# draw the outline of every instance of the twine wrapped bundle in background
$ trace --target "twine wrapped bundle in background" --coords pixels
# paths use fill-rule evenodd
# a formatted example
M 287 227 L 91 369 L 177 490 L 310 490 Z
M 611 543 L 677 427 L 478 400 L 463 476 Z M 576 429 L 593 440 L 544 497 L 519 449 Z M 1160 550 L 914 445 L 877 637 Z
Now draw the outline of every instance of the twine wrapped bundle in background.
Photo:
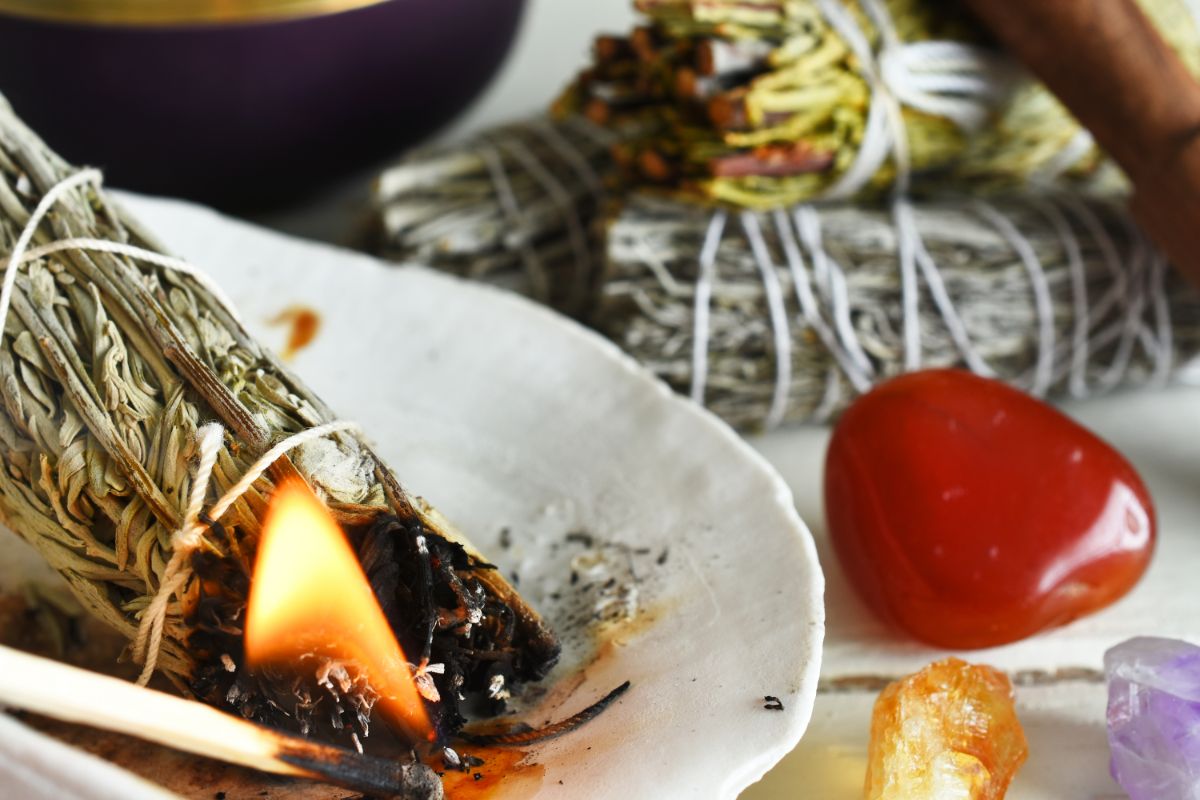
M 512 288 L 575 316 L 586 314 L 598 263 L 595 221 L 602 206 L 638 184 L 686 190 L 689 197 L 768 208 L 817 196 L 844 196 L 869 183 L 880 189 L 897 177 L 897 166 L 937 168 L 936 181 L 990 186 L 1048 185 L 1063 177 L 1081 189 L 1115 191 L 1122 183 L 1088 137 L 1040 84 L 1021 79 L 1004 57 L 975 45 L 924 41 L 934 34 L 979 39 L 969 24 L 956 16 L 942 23 L 943 7 L 924 0 L 864 0 L 843 5 L 841 0 L 741 3 L 659 0 L 640 4 L 655 23 L 626 37 L 601 36 L 595 41 L 594 62 L 559 101 L 557 121 L 535 118 L 494 129 L 460 145 L 422 150 L 382 173 L 375 186 L 373 251 L 395 261 L 413 261 Z M 735 172 L 751 169 L 763 155 L 768 172 L 779 172 L 819 151 L 837 152 L 817 173 L 686 177 L 681 173 L 664 178 L 659 150 L 686 152 L 688 159 L 719 160 Z M 830 21 L 830 12 L 849 31 L 895 27 L 890 79 L 928 92 L 898 95 L 953 113 L 943 118 L 899 104 L 880 73 L 870 82 L 879 41 L 852 46 Z M 1191 66 L 1200 68 L 1200 39 L 1185 0 L 1144 0 L 1144 5 Z M 767 115 L 778 122 L 752 131 L 718 131 L 707 119 L 708 111 L 735 101 L 748 109 L 786 101 L 798 108 Z M 922 82 L 916 68 L 933 69 Z M 903 157 L 905 164 L 887 163 L 888 156 Z
M 883 190 L 905 171 L 947 173 L 1007 185 L 1064 178 L 1113 190 L 1120 182 L 1077 123 L 1044 88 L 1030 80 L 1002 53 L 986 46 L 983 35 L 957 5 L 916 0 L 638 0 L 650 23 L 627 36 L 598 39 L 593 62 L 558 102 L 560 112 L 581 112 L 600 124 L 624 126 L 637 119 L 641 133 L 617 148 L 619 166 L 630 183 L 658 186 L 692 198 L 765 209 L 820 198 L 845 198 L 865 189 Z M 1200 66 L 1200 36 L 1186 0 L 1141 0 L 1144 7 L 1195 72 Z
M 716 211 L 699 205 L 632 194 L 608 224 L 591 217 L 599 206 L 583 181 L 563 177 L 558 192 L 584 198 L 578 205 L 537 216 L 543 249 L 559 245 L 560 258 L 536 260 L 517 248 L 498 258 L 507 245 L 499 237 L 491 241 L 487 269 L 470 269 L 471 256 L 450 259 L 451 271 L 495 282 L 568 311 L 602 331 L 681 392 L 695 396 L 738 428 L 827 419 L 876 380 L 916 367 L 961 365 L 1010 380 L 1041 393 L 1083 395 L 1164 380 L 1188 361 L 1200 332 L 1196 294 L 1165 268 L 1119 206 L 1075 195 L 1009 196 L 992 204 L 960 198 L 910 203 L 912 224 L 921 245 L 908 247 L 912 258 L 901 260 L 896 209 L 882 204 L 821 204 L 758 212 Z M 458 228 L 436 228 L 444 207 L 432 197 L 427 228 L 414 227 L 437 254 L 439 236 L 455 237 Z M 587 226 L 604 253 L 562 247 L 572 224 Z M 479 185 L 493 178 L 475 158 L 474 187 L 483 193 L 470 201 L 498 215 L 496 198 Z M 776 226 L 782 217 L 807 274 L 808 282 L 798 280 Z M 525 181 L 523 202 L 535 208 L 546 187 Z M 758 250 L 772 267 L 765 271 L 746 232 L 747 219 L 762 235 Z M 418 157 L 393 169 L 396 175 L 425 170 Z M 421 250 L 409 246 L 403 260 L 422 260 Z M 720 220 L 719 245 L 704 245 Z M 698 314 L 697 297 L 706 295 L 712 304 Z M 800 304 L 800 287 L 808 287 L 807 309 Z M 452 182 L 440 202 L 451 203 Z
M 594 282 L 602 255 L 592 226 L 607 196 L 611 162 L 609 152 L 618 135 L 573 116 L 560 121 L 538 118 L 497 128 L 460 145 L 422 150 L 383 172 L 375 182 L 373 249 L 388 259 L 426 264 L 463 277 L 487 280 L 539 300 L 574 316 L 584 313 L 595 292 Z
M 1087 396 L 1126 386 L 1165 383 L 1200 352 L 1200 296 L 1165 264 L 1117 207 L 1069 197 L 984 202 L 960 197 L 914 204 L 915 270 L 901 269 L 899 234 L 890 209 L 858 205 L 803 206 L 770 212 L 713 212 L 682 203 L 646 198 L 633 201 L 609 228 L 607 264 L 594 324 L 658 376 L 740 428 L 770 427 L 784 421 L 824 421 L 878 380 L 920 367 L 963 366 L 1019 385 L 1037 395 Z
M 418 668 L 443 729 L 459 726 L 458 699 L 469 691 L 486 691 L 494 679 L 540 678 L 558 656 L 555 638 L 509 584 L 431 509 L 406 493 L 352 425 L 336 419 L 326 405 L 245 332 L 232 306 L 202 272 L 168 255 L 100 190 L 98 172 L 73 170 L 27 129 L 0 97 L 0 250 L 6 257 L 0 318 L 0 511 L 7 526 L 35 547 L 64 578 L 85 608 L 134 642 L 134 658 L 144 663 L 143 681 L 156 666 L 179 686 L 210 702 L 279 728 L 341 736 L 365 735 L 375 696 L 361 677 L 344 683 L 317 679 L 332 666 L 315 655 L 310 677 L 246 669 L 241 640 L 253 556 L 268 497 L 281 480 L 302 480 L 319 492 L 350 537 L 389 621 Z

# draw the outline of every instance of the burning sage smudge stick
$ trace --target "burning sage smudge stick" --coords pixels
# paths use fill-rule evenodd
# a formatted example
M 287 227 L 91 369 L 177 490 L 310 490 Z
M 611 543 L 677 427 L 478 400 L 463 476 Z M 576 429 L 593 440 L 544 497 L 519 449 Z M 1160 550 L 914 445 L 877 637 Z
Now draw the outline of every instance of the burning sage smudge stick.
M 1200 296 L 1156 254 L 1117 205 L 1062 196 L 985 202 L 960 197 L 914 203 L 914 229 L 919 237 L 915 270 L 906 277 L 898 258 L 899 236 L 891 209 L 866 205 L 805 206 L 771 212 L 716 212 L 680 202 L 636 198 L 609 227 L 606 271 L 593 324 L 679 391 L 691 395 L 738 428 L 768 427 L 783 421 L 824 421 L 877 381 L 919 367 L 960 366 L 1016 383 L 1038 394 L 1083 397 L 1116 388 L 1165 382 L 1200 356 Z
M 409 657 L 445 671 L 425 670 L 441 699 L 430 710 L 443 734 L 460 727 L 459 695 L 507 696 L 495 687 L 542 677 L 558 656 L 555 637 L 498 573 L 430 508 L 407 493 L 362 439 L 346 429 L 303 443 L 280 458 L 214 524 L 198 526 L 184 569 L 172 571 L 173 544 L 188 514 L 198 429 L 215 420 L 227 430 L 215 444 L 205 508 L 239 481 L 254 461 L 283 438 L 333 421 L 332 411 L 243 330 L 234 312 L 203 277 L 111 251 L 127 245 L 161 253 L 153 238 L 88 181 L 46 147 L 0 99 L 0 252 L 11 253 L 47 192 L 58 193 L 34 231 L 31 256 L 61 241 L 83 236 L 101 243 L 49 252 L 15 265 L 15 289 L 0 344 L 0 508 L 6 524 L 41 552 L 89 611 L 134 640 L 163 584 L 185 578 L 165 608 L 157 665 L 177 686 L 251 719 L 290 730 L 346 736 L 366 734 L 374 697 L 362 681 L 318 681 L 316 675 L 252 674 L 244 668 L 241 640 L 251 563 L 267 499 L 278 482 L 298 475 L 322 493 L 356 550 L 385 615 Z M 79 184 L 63 192 L 65 179 Z

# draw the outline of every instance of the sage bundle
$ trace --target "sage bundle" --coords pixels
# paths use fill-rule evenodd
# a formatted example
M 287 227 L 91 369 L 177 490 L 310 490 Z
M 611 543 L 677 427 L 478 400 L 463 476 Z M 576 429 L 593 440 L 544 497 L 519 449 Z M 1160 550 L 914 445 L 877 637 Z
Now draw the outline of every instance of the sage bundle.
M 488 280 L 572 314 L 581 314 L 595 293 L 594 281 L 602 255 L 591 228 L 609 192 L 610 150 L 618 136 L 577 116 L 558 121 L 538 117 L 487 131 L 460 145 L 420 150 L 382 173 L 375 182 L 373 249 L 387 259 L 422 263 L 464 277 Z
M 202 273 L 171 257 L 102 191 L 95 171 L 77 171 L 48 149 L 0 99 L 0 247 L 6 254 L 6 306 L 0 301 L 0 511 L 7 526 L 27 541 L 64 577 L 83 607 L 135 642 L 134 656 L 199 698 L 259 722 L 299 732 L 355 738 L 366 735 L 375 695 L 342 664 L 311 663 L 311 675 L 246 670 L 241 640 L 253 558 L 267 499 L 281 482 L 301 479 L 320 494 L 345 531 L 392 629 L 416 667 L 418 684 L 442 733 L 460 727 L 459 700 L 476 694 L 494 706 L 513 683 L 542 677 L 558 656 L 556 638 L 496 570 L 430 507 L 406 492 L 353 426 L 344 422 L 244 330 L 234 310 Z M 312 587 L 327 592 L 336 603 L 337 587 Z
M 963 367 L 1011 382 L 1041 396 L 1088 396 L 1123 387 L 1166 383 L 1200 353 L 1200 296 L 1153 251 L 1119 206 L 1072 196 L 987 201 L 956 198 L 904 204 L 909 222 L 897 227 L 894 207 L 845 204 L 802 206 L 765 213 L 713 211 L 655 198 L 635 198 L 609 227 L 606 271 L 593 323 L 651 371 L 741 429 L 770 427 L 784 421 L 826 421 L 878 380 L 923 367 Z M 907 248 L 915 254 L 908 268 L 900 254 Z
M 598 123 L 628 130 L 633 120 L 637 131 L 614 150 L 624 178 L 635 185 L 657 187 L 689 198 L 753 208 L 768 208 L 821 198 L 836 199 L 907 183 L 909 173 L 961 177 L 992 184 L 1065 181 L 1097 190 L 1116 191 L 1122 180 L 1063 106 L 988 42 L 977 26 L 958 5 L 912 0 L 636 0 L 649 22 L 627 35 L 598 38 L 590 67 L 583 71 L 557 103 L 560 113 L 582 113 Z M 1140 0 L 1192 70 L 1200 69 L 1200 33 L 1185 0 Z

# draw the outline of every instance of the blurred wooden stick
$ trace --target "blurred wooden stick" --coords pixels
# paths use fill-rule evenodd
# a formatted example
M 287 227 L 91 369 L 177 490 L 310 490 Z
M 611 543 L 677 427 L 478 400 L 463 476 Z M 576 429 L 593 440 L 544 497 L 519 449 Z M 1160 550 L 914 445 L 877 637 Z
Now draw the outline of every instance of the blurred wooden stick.
M 1178 269 L 1200 287 L 1200 86 L 1133 0 L 965 0 L 975 13 L 1064 103 L 1127 174 L 1135 187 L 1130 209 L 1143 228 Z

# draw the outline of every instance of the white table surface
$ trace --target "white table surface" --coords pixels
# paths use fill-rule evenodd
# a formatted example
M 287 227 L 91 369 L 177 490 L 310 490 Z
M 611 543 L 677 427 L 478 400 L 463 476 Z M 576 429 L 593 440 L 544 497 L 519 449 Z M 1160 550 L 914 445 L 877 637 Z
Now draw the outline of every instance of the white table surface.
M 439 138 L 451 140 L 500 122 L 532 114 L 544 109 L 575 73 L 587 63 L 593 37 L 600 32 L 626 32 L 636 23 L 631 0 L 527 0 L 528 6 L 516 41 L 507 61 L 484 95 Z

